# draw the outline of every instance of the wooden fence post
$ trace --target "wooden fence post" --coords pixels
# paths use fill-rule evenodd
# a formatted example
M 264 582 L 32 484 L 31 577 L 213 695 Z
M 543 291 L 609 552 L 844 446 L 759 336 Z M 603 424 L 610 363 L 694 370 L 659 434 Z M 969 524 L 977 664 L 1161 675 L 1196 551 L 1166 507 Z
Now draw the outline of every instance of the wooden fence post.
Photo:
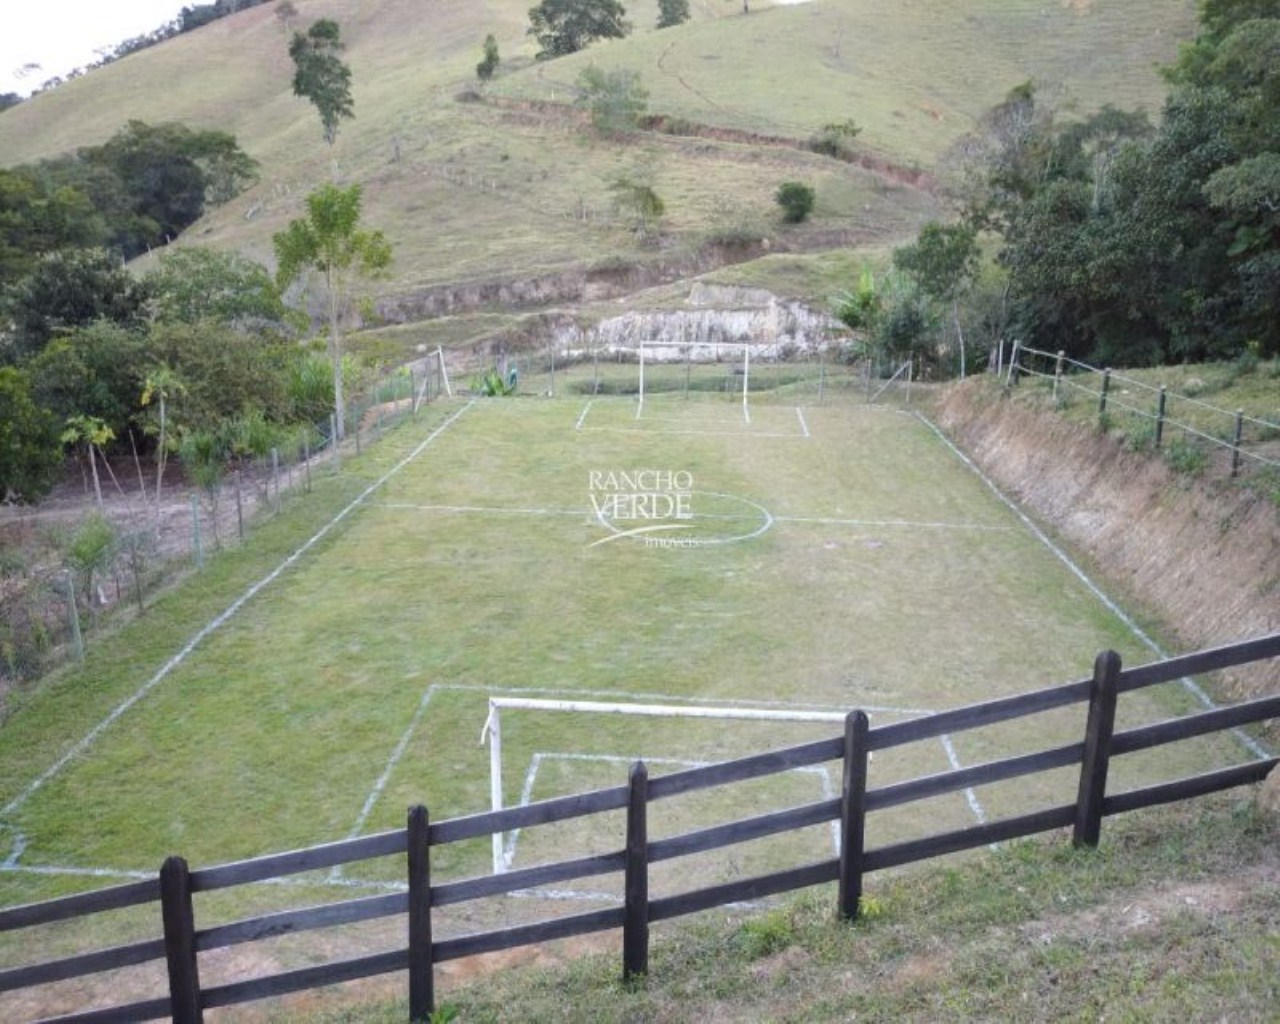
M 1063 374 L 1065 357 L 1065 352 L 1059 349 L 1056 360 L 1052 396 L 1056 403 L 1059 393 L 1059 389 Z
M 160 882 L 163 926 L 171 1005 L 170 1013 L 174 1024 L 202 1024 L 202 1015 L 195 940 L 194 918 L 188 865 L 182 857 L 170 856 L 160 869 Z
M 647 810 L 648 775 L 644 761 L 636 761 L 630 770 L 627 815 L 624 922 L 623 927 L 623 981 L 647 974 L 649 929 L 648 912 L 648 883 Z
M 1110 368 L 1104 369 L 1099 401 L 1099 417 L 1105 416 L 1110 385 L 1111 372 Z
M 1162 443 L 1163 432 L 1166 415 L 1167 393 L 1167 389 L 1166 385 L 1162 384 L 1159 389 L 1156 420 L 1154 442 L 1154 447 L 1158 449 Z
M 1073 845 L 1097 847 L 1099 840 L 1117 698 L 1117 685 L 1121 667 L 1121 656 L 1110 650 L 1100 653 L 1095 660 L 1093 682 L 1086 727 L 1085 744 L 1078 789 L 1073 839 Z
M 429 849 L 429 816 L 426 806 L 416 805 L 409 808 L 407 822 L 409 905 L 408 915 L 409 943 L 409 997 L 411 1022 L 426 1022 L 434 1012 L 434 981 L 433 976 Z
M 862 861 L 865 831 L 865 799 L 867 779 L 869 718 L 863 711 L 854 711 L 846 717 L 845 732 L 838 897 L 838 912 L 842 918 L 851 921 L 857 919 L 862 891 Z

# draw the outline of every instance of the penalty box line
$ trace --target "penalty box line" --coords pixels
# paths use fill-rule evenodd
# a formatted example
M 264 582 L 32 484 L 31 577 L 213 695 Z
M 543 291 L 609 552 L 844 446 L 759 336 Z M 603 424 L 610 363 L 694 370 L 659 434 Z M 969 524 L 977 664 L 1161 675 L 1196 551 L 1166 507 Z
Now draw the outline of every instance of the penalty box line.
M 432 683 L 424 691 L 406 729 L 394 747 L 382 771 L 368 795 L 346 838 L 355 838 L 360 835 L 425 716 L 428 707 L 438 692 L 457 692 L 489 695 L 527 696 L 536 694 L 564 698 L 597 698 L 645 703 L 667 703 L 679 705 L 707 705 L 728 708 L 748 706 L 776 710 L 845 712 L 849 710 L 811 702 L 771 701 L 731 698 L 695 698 L 648 692 L 632 692 L 616 690 L 590 690 L 537 687 L 490 687 L 466 684 Z M 935 712 L 924 709 L 875 706 L 862 708 L 870 713 L 910 718 L 924 717 Z
M 246 589 L 234 602 L 201 629 L 145 683 L 124 700 L 32 782 L 0 810 L 0 820 L 9 817 L 18 810 L 44 785 L 59 774 L 68 764 L 91 746 L 103 732 L 152 691 L 191 655 L 201 643 L 220 628 L 265 587 L 272 583 L 328 535 L 330 531 L 364 503 L 367 498 L 411 463 L 464 413 L 475 405 L 474 400 L 454 412 L 403 458 L 362 492 L 269 573 Z

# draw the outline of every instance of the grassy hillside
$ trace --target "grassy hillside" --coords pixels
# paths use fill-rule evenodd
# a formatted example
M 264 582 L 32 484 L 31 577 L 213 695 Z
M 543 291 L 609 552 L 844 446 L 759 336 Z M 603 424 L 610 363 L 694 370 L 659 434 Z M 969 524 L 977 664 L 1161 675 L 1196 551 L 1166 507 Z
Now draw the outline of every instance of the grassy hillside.
M 780 230 L 771 194 L 782 179 L 808 180 L 819 194 L 813 225 L 787 233 L 786 247 L 808 249 L 900 239 L 938 211 L 932 196 L 879 174 L 790 148 L 703 138 L 643 137 L 627 142 L 600 139 L 569 111 L 523 100 L 567 101 L 572 81 L 587 62 L 636 68 L 651 92 L 651 110 L 738 131 L 803 139 L 824 123 L 851 117 L 866 129 L 859 142 L 882 160 L 925 168 L 1013 85 L 1034 77 L 1057 103 L 1087 110 L 1105 101 L 1157 108 L 1163 87 L 1155 71 L 1194 30 L 1194 0 L 913 0 L 886 6 L 866 0 L 822 0 L 794 5 L 754 4 L 749 16 L 730 0 L 695 0 L 693 21 L 659 33 L 654 0 L 627 5 L 635 33 L 557 62 L 534 63 L 535 42 L 525 35 L 529 0 L 381 0 L 299 0 L 295 24 L 282 25 L 272 4 L 256 7 L 108 66 L 0 115 L 0 160 L 14 165 L 104 140 L 129 118 L 226 129 L 263 165 L 260 184 L 189 231 L 188 239 L 270 260 L 270 236 L 299 212 L 302 195 L 333 175 L 365 184 L 367 223 L 386 230 L 396 248 L 397 268 L 383 295 L 409 295 L 426 287 L 499 277 L 526 278 L 628 260 L 679 262 L 708 238 L 750 229 L 766 236 Z M 288 33 L 324 15 L 340 21 L 353 74 L 356 121 L 345 123 L 331 152 L 323 143 L 313 107 L 291 94 Z M 615 211 L 607 183 L 619 173 L 646 173 L 668 206 L 661 249 L 642 248 Z M 498 77 L 482 102 L 462 102 L 487 32 L 495 34 L 503 58 Z

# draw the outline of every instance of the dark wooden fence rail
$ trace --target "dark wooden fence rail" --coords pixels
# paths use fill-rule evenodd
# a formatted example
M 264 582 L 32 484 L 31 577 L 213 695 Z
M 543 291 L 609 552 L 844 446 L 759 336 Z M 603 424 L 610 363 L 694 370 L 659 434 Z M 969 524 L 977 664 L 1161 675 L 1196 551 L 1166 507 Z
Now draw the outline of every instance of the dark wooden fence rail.
M 1280 656 L 1280 634 L 1125 670 L 1113 652 L 1099 654 L 1091 678 L 874 729 L 860 710 L 850 713 L 842 736 L 650 779 L 643 763 L 634 764 L 627 785 L 432 823 L 424 807 L 410 808 L 407 828 L 193 871 L 178 856 L 167 859 L 157 878 L 0 911 L 0 932 L 159 901 L 164 937 L 0 971 L 0 993 L 161 959 L 167 961 L 170 995 L 66 1016 L 58 1021 L 200 1021 L 204 1010 L 385 973 L 408 971 L 411 1021 L 425 1019 L 434 1007 L 433 963 L 621 927 L 625 976 L 647 972 L 650 924 L 717 906 L 837 881 L 837 913 L 856 919 L 865 874 L 962 850 L 1069 826 L 1077 845 L 1096 846 L 1105 816 L 1262 781 L 1280 760 L 1274 757 L 1109 796 L 1105 789 L 1110 758 L 1204 734 L 1280 717 L 1280 694 L 1116 733 L 1115 706 L 1123 693 L 1193 675 Z M 1085 734 L 1081 742 L 867 790 L 870 753 L 1088 701 Z M 864 848 L 866 815 L 929 797 L 1080 764 L 1077 802 L 869 850 Z M 430 880 L 430 850 L 449 842 L 626 808 L 626 840 L 615 852 L 435 885 Z M 408 891 L 270 914 L 205 929 L 196 928 L 192 895 L 390 855 L 405 855 Z M 408 922 L 407 948 L 210 987 L 199 983 L 200 952 L 290 933 L 405 914 Z M 651 801 L 835 760 L 843 761 L 842 796 L 657 840 L 647 837 L 647 807 Z M 839 856 L 761 876 L 659 898 L 649 898 L 649 864 L 839 820 Z M 571 879 L 619 872 L 623 873 L 624 905 L 502 929 L 438 940 L 432 938 L 432 909 Z

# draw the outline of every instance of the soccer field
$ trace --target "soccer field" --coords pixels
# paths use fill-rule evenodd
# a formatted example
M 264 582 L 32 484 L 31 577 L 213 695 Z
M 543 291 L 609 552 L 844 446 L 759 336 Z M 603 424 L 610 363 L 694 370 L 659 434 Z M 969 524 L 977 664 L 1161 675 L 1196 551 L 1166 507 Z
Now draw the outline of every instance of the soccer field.
M 407 805 L 426 802 L 434 820 L 488 809 L 492 782 L 481 736 L 493 695 L 795 711 L 867 710 L 877 724 L 1087 676 L 1096 651 L 1113 647 L 1132 665 L 1155 658 L 1133 627 L 919 415 L 850 401 L 806 406 L 710 400 L 581 398 L 443 402 L 346 467 L 347 513 L 280 551 L 237 552 L 248 584 L 183 626 L 186 641 L 145 644 L 166 612 L 162 605 L 102 648 L 134 651 L 130 679 L 95 697 L 91 659 L 79 697 L 60 687 L 0 731 L 0 901 L 14 904 L 153 871 L 172 852 L 199 866 L 401 826 Z M 502 794 L 507 805 L 623 782 L 630 759 L 645 758 L 654 774 L 838 733 L 840 724 L 656 718 L 514 709 L 503 712 Z M 1083 707 L 892 751 L 874 763 L 872 785 L 1080 739 Z M 1075 773 L 1062 771 L 933 801 L 875 823 L 869 844 L 1074 798 Z M 837 769 L 796 772 L 745 789 L 736 805 L 673 799 L 649 827 L 655 837 L 766 808 L 816 800 L 839 793 Z M 1111 772 L 1120 787 L 1240 760 L 1237 742 L 1226 735 L 1117 760 Z M 769 840 L 702 878 L 655 878 L 655 889 L 830 855 L 833 831 L 825 826 Z M 619 846 L 620 827 L 608 833 L 538 830 L 504 837 L 505 857 L 516 866 Z M 1122 705 L 1123 725 L 1173 716 L 1193 699 L 1173 685 L 1142 693 Z M 489 871 L 488 841 L 443 847 L 432 871 L 440 879 Z M 393 885 L 400 869 L 374 866 L 329 878 L 334 884 Z M 616 894 L 587 888 L 575 896 L 606 899 Z

